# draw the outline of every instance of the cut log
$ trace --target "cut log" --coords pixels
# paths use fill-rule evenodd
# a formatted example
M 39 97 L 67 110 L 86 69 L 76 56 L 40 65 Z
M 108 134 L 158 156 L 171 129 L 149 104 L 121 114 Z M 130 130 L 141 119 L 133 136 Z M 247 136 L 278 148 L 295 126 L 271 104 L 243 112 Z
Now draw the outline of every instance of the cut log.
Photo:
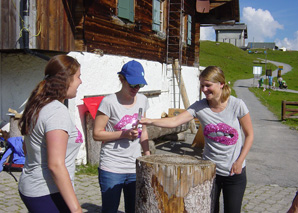
M 86 140 L 87 158 L 87 163 L 93 165 L 98 165 L 99 163 L 101 146 L 102 142 L 100 141 L 95 141 L 93 138 L 93 132 L 94 120 L 90 112 L 86 112 L 85 118 L 86 120 Z
M 190 212 L 194 212 L 207 213 L 211 212 L 213 189 L 213 184 L 215 176 L 216 165 L 210 161 L 200 160 L 192 156 L 178 155 L 152 155 L 137 158 L 136 164 L 137 162 L 136 170 L 137 174 L 136 187 L 136 212 L 140 213 L 155 212 L 173 213 Z
M 183 124 L 174 128 L 165 128 L 153 126 L 147 126 L 147 128 L 149 140 L 153 140 L 159 138 L 163 136 L 177 133 L 186 131 L 189 127 L 189 123 L 185 123 L 187 124 Z

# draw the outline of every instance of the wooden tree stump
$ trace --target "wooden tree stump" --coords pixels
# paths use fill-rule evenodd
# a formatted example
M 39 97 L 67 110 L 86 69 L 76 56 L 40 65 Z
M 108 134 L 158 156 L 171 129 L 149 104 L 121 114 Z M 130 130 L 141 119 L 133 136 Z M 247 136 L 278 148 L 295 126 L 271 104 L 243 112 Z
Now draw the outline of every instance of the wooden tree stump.
M 212 211 L 211 207 L 213 191 L 213 183 L 215 176 L 216 165 L 210 161 L 202 160 L 190 156 L 172 155 L 152 155 L 139 157 L 136 162 L 137 166 L 136 167 L 137 176 L 136 185 L 136 212 L 141 213 L 157 213 L 155 212 L 171 213 L 196 212 L 203 213 Z
M 93 138 L 93 132 L 94 120 L 92 116 L 88 111 L 86 114 L 86 139 L 87 157 L 87 163 L 91 164 L 92 165 L 99 165 L 100 153 L 102 142 L 100 141 L 95 141 Z

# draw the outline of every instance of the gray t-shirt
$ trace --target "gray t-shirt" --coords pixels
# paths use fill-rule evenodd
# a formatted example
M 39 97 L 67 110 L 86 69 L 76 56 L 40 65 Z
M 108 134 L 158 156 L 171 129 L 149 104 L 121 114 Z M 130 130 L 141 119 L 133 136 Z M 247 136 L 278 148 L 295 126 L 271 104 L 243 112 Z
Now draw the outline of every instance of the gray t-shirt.
M 103 142 L 101 149 L 100 158 L 100 163 L 99 168 L 110 172 L 119 173 L 136 173 L 136 158 L 141 156 L 141 151 L 140 140 L 139 138 L 135 140 L 121 139 L 113 141 Z M 100 111 L 109 117 L 105 130 L 111 132 L 127 129 L 131 129 L 133 125 L 137 120 L 138 116 L 139 108 L 142 108 L 142 116 L 146 112 L 149 106 L 148 99 L 144 95 L 140 94 L 136 94 L 136 103 L 131 108 L 127 108 L 120 104 L 117 98 L 116 94 L 111 94 L 103 99 L 98 109 Z M 141 125 L 138 126 L 139 136 L 141 133 Z
M 210 160 L 216 164 L 216 174 L 224 176 L 228 176 L 233 163 L 236 161 L 240 154 L 243 145 L 241 128 L 239 120 L 249 112 L 244 102 L 240 99 L 230 96 L 226 108 L 222 111 L 218 113 L 212 111 L 210 108 L 206 99 L 203 99 L 192 104 L 187 110 L 191 115 L 198 118 L 203 128 L 205 143 L 203 155 L 203 158 Z M 244 160 L 242 167 L 246 166 Z
M 38 197 L 59 192 L 59 191 L 54 181 L 48 168 L 47 155 L 47 148 L 45 136 L 45 133 L 54 130 L 63 130 L 67 132 L 69 136 L 68 141 L 65 160 L 65 164 L 68 170 L 72 184 L 74 180 L 75 166 L 75 160 L 82 142 L 82 136 L 75 126 L 71 119 L 67 108 L 60 101 L 55 100 L 43 107 L 40 112 L 37 122 L 31 134 L 25 136 L 26 151 L 27 151 L 25 164 L 19 181 L 19 189 L 22 194 L 29 197 Z

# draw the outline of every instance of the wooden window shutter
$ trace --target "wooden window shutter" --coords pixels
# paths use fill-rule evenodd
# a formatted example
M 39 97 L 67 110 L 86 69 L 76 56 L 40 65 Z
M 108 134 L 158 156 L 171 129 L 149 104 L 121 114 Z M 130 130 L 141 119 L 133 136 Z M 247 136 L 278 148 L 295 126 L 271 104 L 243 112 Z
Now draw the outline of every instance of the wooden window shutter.
M 153 17 L 152 30 L 156 31 L 160 31 L 160 0 L 153 0 L 153 8 L 152 15 Z
M 192 21 L 191 18 L 193 18 L 189 15 L 188 14 L 187 25 L 187 44 L 190 45 L 191 45 L 191 37 L 192 27 L 191 29 L 192 25 Z
M 118 17 L 122 18 L 127 19 L 132 22 L 134 22 L 134 0 L 118 0 Z

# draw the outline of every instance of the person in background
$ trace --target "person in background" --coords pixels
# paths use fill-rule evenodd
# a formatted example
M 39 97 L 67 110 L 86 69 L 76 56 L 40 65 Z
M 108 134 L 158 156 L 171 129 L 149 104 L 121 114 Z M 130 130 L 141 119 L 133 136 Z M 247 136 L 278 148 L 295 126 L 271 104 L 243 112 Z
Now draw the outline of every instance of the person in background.
M 45 73 L 44 80 L 41 81 L 32 92 L 28 100 L 21 118 L 19 124 L 21 132 L 24 136 L 26 157 L 25 164 L 19 182 L 19 190 L 20 196 L 27 208 L 29 212 L 47 212 L 51 213 L 58 212 L 83 212 L 75 194 L 74 187 L 75 160 L 82 142 L 82 135 L 75 126 L 71 118 L 67 108 L 64 104 L 65 99 L 70 99 L 76 97 L 77 89 L 82 82 L 80 78 L 80 65 L 77 60 L 69 56 L 63 55 L 57 55 L 50 59 L 45 68 Z
M 277 78 L 279 79 L 277 80 L 279 85 L 279 88 L 282 89 L 282 84 L 283 78 L 281 76 Z
M 199 78 L 202 92 L 205 94 L 205 98 L 192 104 L 186 111 L 174 117 L 169 118 L 155 119 L 144 118 L 139 122 L 144 125 L 153 125 L 161 127 L 166 127 L 170 128 L 178 126 L 191 120 L 196 116 L 202 125 L 205 143 L 203 155 L 203 159 L 213 161 L 216 165 L 216 171 L 214 205 L 212 208 L 215 212 L 219 212 L 219 201 L 221 191 L 223 192 L 224 208 L 225 213 L 231 212 L 236 213 L 241 212 L 241 207 L 247 181 L 246 178 L 246 168 L 245 159 L 253 143 L 253 128 L 249 112 L 245 104 L 242 100 L 230 95 L 230 88 L 226 83 L 223 71 L 219 67 L 213 66 L 209 66 L 200 74 Z M 244 137 L 244 143 L 243 143 L 241 131 L 243 129 Z
M 141 147 L 144 155 L 150 155 L 148 140 L 148 135 L 146 127 L 138 124 L 138 115 L 145 117 L 149 106 L 147 98 L 143 95 L 138 93 L 139 89 L 147 84 L 144 78 L 145 73 L 143 67 L 139 62 L 132 60 L 123 65 L 121 72 L 117 73 L 122 86 L 121 90 L 114 94 L 106 96 L 102 101 L 99 106 L 94 126 L 93 135 L 94 140 L 103 142 L 101 147 L 99 169 L 99 181 L 102 197 L 102 212 L 117 212 L 120 200 L 122 190 L 123 190 L 125 203 L 125 212 L 130 213 L 135 212 L 136 175 L 136 158 L 141 157 Z

